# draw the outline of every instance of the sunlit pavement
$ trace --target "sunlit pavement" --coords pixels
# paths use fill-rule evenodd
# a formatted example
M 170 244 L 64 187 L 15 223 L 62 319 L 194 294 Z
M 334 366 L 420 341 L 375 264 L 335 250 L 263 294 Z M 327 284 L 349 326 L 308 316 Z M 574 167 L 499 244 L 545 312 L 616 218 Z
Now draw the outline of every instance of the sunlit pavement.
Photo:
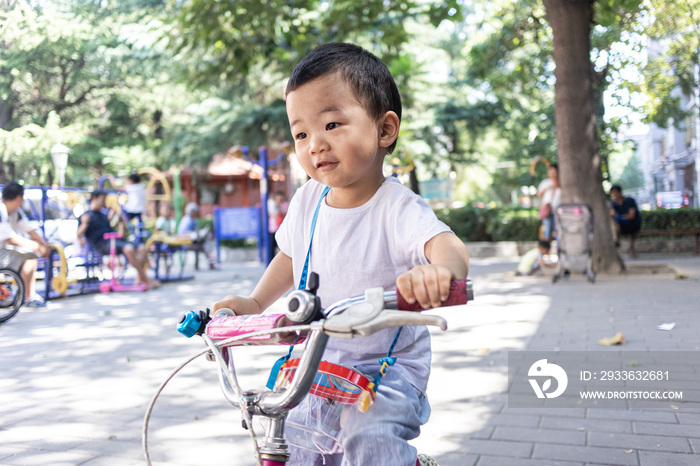
M 595 285 L 576 275 L 553 286 L 547 277 L 514 277 L 515 261 L 474 259 L 471 268 L 476 298 L 470 305 L 437 311 L 450 323 L 447 332 L 433 331 L 433 370 L 428 391 L 433 415 L 414 445 L 444 465 L 700 464 L 700 406 L 683 405 L 653 410 L 610 410 L 577 408 L 540 410 L 508 408 L 507 391 L 507 354 L 509 350 L 700 351 L 700 259 L 696 256 L 649 256 L 624 276 L 599 276 Z M 264 269 L 258 264 L 225 264 L 221 270 L 197 272 L 194 280 L 168 283 L 147 293 L 90 294 L 51 301 L 47 309 L 24 309 L 7 324 L 0 326 L 0 465 L 123 465 L 144 463 L 141 436 L 144 412 L 155 391 L 186 358 L 204 349 L 201 340 L 183 338 L 174 328 L 182 311 L 204 308 L 228 293 L 249 293 Z M 240 414 L 229 406 L 221 394 L 213 364 L 199 357 L 171 380 L 156 403 L 149 427 L 150 454 L 154 465 L 254 465 L 253 448 L 247 432 L 240 428 Z M 243 386 L 258 387 L 265 383 L 270 366 L 284 351 L 279 347 L 240 348 L 239 373 Z M 615 349 L 598 346 L 596 341 L 620 331 L 628 343 Z M 656 327 L 663 322 L 677 322 L 673 331 L 659 331 Z M 679 274 L 662 267 L 670 263 Z

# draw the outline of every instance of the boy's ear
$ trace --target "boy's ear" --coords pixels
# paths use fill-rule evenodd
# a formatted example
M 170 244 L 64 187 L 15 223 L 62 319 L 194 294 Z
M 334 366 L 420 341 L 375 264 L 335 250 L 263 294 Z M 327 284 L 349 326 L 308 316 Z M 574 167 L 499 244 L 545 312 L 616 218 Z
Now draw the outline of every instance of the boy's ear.
M 379 139 L 379 146 L 384 147 L 389 147 L 398 138 L 400 122 L 399 118 L 394 111 L 387 111 L 381 118 L 379 124 L 380 124 Z

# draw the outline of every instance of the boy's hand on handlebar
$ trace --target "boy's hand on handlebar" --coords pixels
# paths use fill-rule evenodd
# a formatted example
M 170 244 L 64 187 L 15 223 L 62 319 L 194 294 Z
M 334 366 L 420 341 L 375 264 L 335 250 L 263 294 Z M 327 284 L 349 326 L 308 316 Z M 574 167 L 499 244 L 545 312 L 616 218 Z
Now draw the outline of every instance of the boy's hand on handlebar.
M 396 281 L 397 290 L 405 299 L 410 305 L 417 301 L 424 309 L 439 307 L 442 301 L 446 300 L 449 294 L 451 281 L 453 277 L 452 273 L 448 267 L 437 264 L 428 264 L 414 267 L 413 269 L 400 275 Z
M 227 308 L 233 310 L 238 315 L 260 314 L 263 311 L 255 300 L 251 298 L 235 295 L 228 295 L 221 300 L 212 305 L 213 313 L 222 308 Z

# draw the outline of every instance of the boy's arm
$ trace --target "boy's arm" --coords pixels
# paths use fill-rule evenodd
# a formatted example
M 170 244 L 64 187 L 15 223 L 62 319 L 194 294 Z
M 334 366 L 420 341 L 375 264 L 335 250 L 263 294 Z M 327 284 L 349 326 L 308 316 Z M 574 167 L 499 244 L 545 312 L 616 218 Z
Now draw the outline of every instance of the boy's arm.
M 468 274 L 468 254 L 464 244 L 453 232 L 444 232 L 435 236 L 425 244 L 425 254 L 431 264 L 417 266 L 399 276 L 396 282 L 397 289 L 404 297 L 408 303 L 419 302 L 423 308 L 439 307 L 440 302 L 447 299 L 449 292 L 451 279 L 465 279 Z
M 280 251 L 271 262 L 253 291 L 250 296 L 246 297 L 234 295 L 228 295 L 222 300 L 214 303 L 213 310 L 215 311 L 221 308 L 228 308 L 233 310 L 237 315 L 258 314 L 262 312 L 271 305 L 293 286 L 293 282 L 292 259 Z

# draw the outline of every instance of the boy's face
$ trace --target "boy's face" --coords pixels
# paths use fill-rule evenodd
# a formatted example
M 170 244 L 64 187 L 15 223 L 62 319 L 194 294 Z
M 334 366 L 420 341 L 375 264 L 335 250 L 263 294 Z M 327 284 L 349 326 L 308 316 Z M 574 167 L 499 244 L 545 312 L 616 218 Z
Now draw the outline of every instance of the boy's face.
M 382 169 L 386 148 L 395 140 L 398 133 L 398 118 L 394 112 L 388 112 L 378 121 L 374 120 L 356 98 L 350 86 L 337 74 L 320 77 L 303 85 L 287 95 L 286 106 L 297 156 L 306 173 L 315 180 L 334 189 L 334 194 L 345 194 L 356 200 L 364 194 L 375 192 L 384 180 Z

